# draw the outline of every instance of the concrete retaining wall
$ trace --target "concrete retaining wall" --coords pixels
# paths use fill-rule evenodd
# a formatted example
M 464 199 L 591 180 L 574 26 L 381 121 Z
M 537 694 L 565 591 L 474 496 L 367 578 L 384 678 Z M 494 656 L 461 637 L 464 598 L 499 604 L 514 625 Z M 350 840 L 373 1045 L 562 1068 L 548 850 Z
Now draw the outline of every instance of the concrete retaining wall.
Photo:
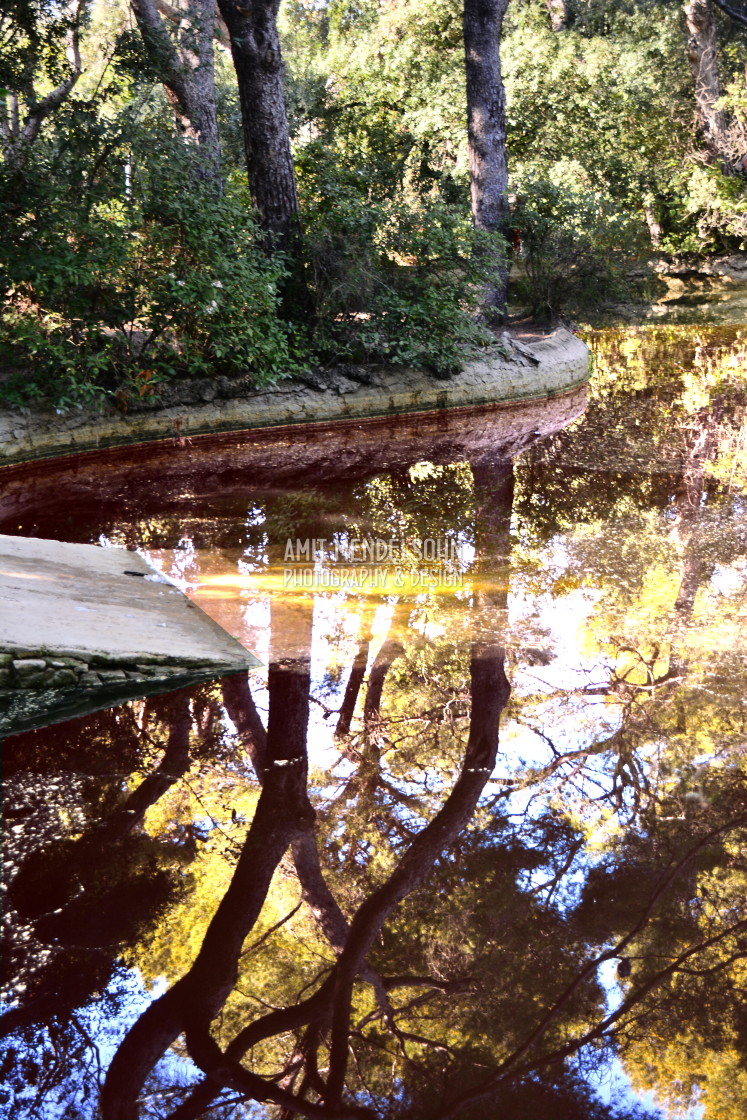
M 272 428 L 310 423 L 327 423 L 542 399 L 564 394 L 584 384 L 589 378 L 589 352 L 583 341 L 560 328 L 552 334 L 524 342 L 515 340 L 467 363 L 462 371 L 448 380 L 439 380 L 422 370 L 396 368 L 348 368 L 345 373 L 320 375 L 305 382 L 289 381 L 236 398 L 134 412 L 97 415 L 74 409 L 61 415 L 51 410 L 28 413 L 0 411 L 0 466 L 80 452 L 174 438 L 180 440 L 201 434 Z
M 0 734 L 10 734 L 80 715 L 132 698 L 160 693 L 256 666 L 259 661 L 133 551 L 57 541 L 0 535 Z

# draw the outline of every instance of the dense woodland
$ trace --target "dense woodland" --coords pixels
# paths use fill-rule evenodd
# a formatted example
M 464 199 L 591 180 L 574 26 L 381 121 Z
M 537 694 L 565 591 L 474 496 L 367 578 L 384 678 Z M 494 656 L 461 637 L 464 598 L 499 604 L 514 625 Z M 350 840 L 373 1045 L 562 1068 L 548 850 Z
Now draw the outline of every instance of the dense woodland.
M 112 404 L 125 409 L 155 398 L 163 380 L 186 375 L 236 378 L 259 384 L 326 364 L 369 361 L 420 365 L 447 377 L 468 349 L 495 344 L 494 328 L 505 313 L 508 272 L 512 306 L 543 318 L 582 314 L 630 297 L 650 253 L 709 253 L 740 249 L 747 236 L 745 185 L 747 8 L 729 0 L 463 0 L 332 1 L 214 0 L 7 0 L 0 18 L 0 106 L 3 315 L 0 392 L 14 406 L 49 397 L 56 406 Z

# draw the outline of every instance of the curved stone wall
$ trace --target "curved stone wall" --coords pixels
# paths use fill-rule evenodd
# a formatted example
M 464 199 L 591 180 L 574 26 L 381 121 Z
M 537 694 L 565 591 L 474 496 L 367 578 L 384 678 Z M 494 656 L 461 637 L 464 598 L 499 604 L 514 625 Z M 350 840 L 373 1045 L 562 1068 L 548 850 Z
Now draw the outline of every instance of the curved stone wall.
M 0 411 L 0 466 L 94 450 L 162 440 L 180 441 L 205 434 L 357 420 L 535 400 L 564 394 L 584 384 L 589 378 L 589 351 L 583 341 L 562 328 L 549 335 L 524 342 L 504 336 L 504 344 L 467 363 L 462 371 L 445 381 L 423 371 L 391 367 L 374 369 L 347 367 L 345 371 L 316 375 L 306 380 L 281 381 L 268 389 L 256 390 L 239 397 L 137 411 L 97 415 L 76 409 L 60 415 L 53 410 L 28 412 Z

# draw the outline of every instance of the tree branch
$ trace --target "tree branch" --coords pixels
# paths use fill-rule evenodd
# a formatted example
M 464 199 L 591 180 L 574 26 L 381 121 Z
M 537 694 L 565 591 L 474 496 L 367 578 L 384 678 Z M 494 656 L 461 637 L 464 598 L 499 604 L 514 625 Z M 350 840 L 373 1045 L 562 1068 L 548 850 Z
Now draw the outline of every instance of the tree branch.
M 185 17 L 185 12 L 169 3 L 168 0 L 155 0 L 155 5 L 161 15 L 168 19 L 171 23 L 181 24 Z M 223 48 L 230 49 L 230 39 L 227 28 L 217 8 L 216 2 L 215 17 L 215 24 L 213 32 L 214 37 L 220 44 Z
M 717 7 L 737 22 L 747 26 L 747 13 L 745 13 L 733 8 L 722 0 L 713 0 Z

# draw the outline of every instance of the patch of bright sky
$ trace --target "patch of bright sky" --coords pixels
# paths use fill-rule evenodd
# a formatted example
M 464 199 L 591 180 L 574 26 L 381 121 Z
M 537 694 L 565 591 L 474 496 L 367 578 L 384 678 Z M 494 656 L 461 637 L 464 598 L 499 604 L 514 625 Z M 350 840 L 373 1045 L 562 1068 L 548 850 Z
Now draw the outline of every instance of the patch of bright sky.
M 728 566 L 717 566 L 714 570 L 710 580 L 711 587 L 720 595 L 728 597 L 745 590 L 747 582 L 747 559 L 741 559 Z
M 653 1091 L 638 1091 L 634 1089 L 623 1065 L 618 1058 L 613 1057 L 605 1063 L 590 1062 L 591 1071 L 584 1075 L 599 1098 L 605 1102 L 639 1104 L 657 1116 L 668 1117 L 670 1112 L 661 1105 Z M 597 971 L 597 977 L 605 994 L 607 1014 L 611 1014 L 621 1002 L 625 995 L 617 977 L 617 959 L 604 961 Z M 685 1111 L 677 1111 L 677 1120 L 703 1120 L 705 1106 L 695 1103 Z M 584 1051 L 579 1054 L 580 1064 L 583 1065 Z
M 99 1062 L 102 1069 L 107 1069 L 125 1034 L 148 1005 L 164 992 L 166 986 L 164 981 L 157 982 L 150 991 L 146 990 L 139 973 L 135 970 L 117 971 L 102 994 L 102 998 L 76 1011 L 73 1019 L 81 1023 L 93 1045 L 88 1046 L 89 1059 L 85 1064 L 77 1063 L 71 1079 L 56 1086 L 40 1102 L 36 1101 L 38 1088 L 36 1084 L 28 1086 L 27 1092 L 19 1094 L 13 1102 L 15 1114 L 21 1116 L 26 1115 L 26 1108 L 33 1108 L 34 1120 L 60 1120 L 61 1116 L 73 1115 L 94 1118 L 98 1113 L 98 1102 L 87 1089 L 86 1068 L 95 1068 Z M 12 1037 L 12 1046 L 22 1049 L 24 1044 L 22 1035 Z M 44 1054 L 32 1046 L 31 1055 L 38 1059 Z M 111 1001 L 115 1001 L 118 1011 L 114 1017 L 110 1013 Z

